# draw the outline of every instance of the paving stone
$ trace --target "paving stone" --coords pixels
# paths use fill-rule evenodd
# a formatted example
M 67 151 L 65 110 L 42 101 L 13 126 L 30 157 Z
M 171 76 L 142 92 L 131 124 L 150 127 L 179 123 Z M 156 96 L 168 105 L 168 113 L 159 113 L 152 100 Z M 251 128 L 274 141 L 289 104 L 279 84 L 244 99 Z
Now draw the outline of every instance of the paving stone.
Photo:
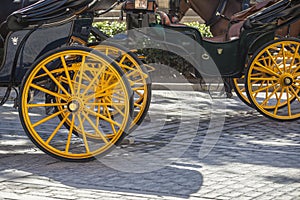
M 176 135 L 178 124 L 184 126 L 180 133 L 183 137 L 171 148 L 163 151 L 173 163 L 147 173 L 129 173 L 109 167 L 100 162 L 78 163 L 61 162 L 44 154 L 33 145 L 25 135 L 16 111 L 8 106 L 0 107 L 0 114 L 4 120 L 0 120 L 0 196 L 9 199 L 77 199 L 112 199 L 129 200 L 133 199 L 146 200 L 180 200 L 184 199 L 199 200 L 208 200 L 215 199 L 219 200 L 278 199 L 292 199 L 299 200 L 300 194 L 300 138 L 298 129 L 300 122 L 296 121 L 281 123 L 267 119 L 243 104 L 235 98 L 217 102 L 227 105 L 225 123 L 219 138 L 215 138 L 215 134 L 206 135 L 209 120 L 211 115 L 209 102 L 204 94 L 197 93 L 197 98 L 189 98 L 186 92 L 181 92 L 181 95 L 169 100 L 168 111 L 162 112 L 164 104 L 151 102 L 150 113 L 158 117 L 146 126 L 140 127 L 141 132 L 134 132 L 133 134 L 137 142 L 123 149 L 131 153 L 153 154 L 169 144 Z M 208 149 L 209 145 L 203 146 L 206 139 L 216 143 L 205 158 L 199 159 L 200 148 Z M 182 121 L 178 120 L 183 112 L 179 112 L 174 99 L 185 98 L 187 104 L 180 105 L 187 111 Z M 188 147 L 180 158 L 172 156 L 181 146 Z M 160 131 L 156 131 L 161 118 L 165 121 L 165 128 Z M 166 92 L 153 91 L 155 97 L 161 94 L 166 96 Z M 121 163 L 121 167 L 127 168 L 126 163 Z M 199 127 L 193 127 L 194 121 Z M 121 154 L 117 159 L 126 155 Z

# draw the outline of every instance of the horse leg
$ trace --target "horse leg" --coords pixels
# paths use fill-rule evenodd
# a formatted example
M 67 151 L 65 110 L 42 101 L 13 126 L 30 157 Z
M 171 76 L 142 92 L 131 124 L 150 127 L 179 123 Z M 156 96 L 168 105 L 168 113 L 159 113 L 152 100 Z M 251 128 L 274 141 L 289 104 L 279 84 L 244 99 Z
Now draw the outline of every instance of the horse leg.
M 170 16 L 172 24 L 173 23 L 177 23 L 183 18 L 185 14 L 188 10 L 190 7 L 189 3 L 184 0 L 169 0 L 169 5 L 170 9 L 168 15 Z
M 226 97 L 229 98 L 231 98 L 233 96 L 232 91 L 233 87 L 232 87 L 230 78 L 222 78 L 224 84 L 224 88 L 226 93 Z

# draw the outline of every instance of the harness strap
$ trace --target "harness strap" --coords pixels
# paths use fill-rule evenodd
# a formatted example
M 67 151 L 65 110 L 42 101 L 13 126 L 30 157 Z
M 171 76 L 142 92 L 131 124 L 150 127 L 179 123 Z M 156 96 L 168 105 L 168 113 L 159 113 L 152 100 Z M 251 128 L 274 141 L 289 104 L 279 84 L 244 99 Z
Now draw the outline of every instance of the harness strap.
M 227 20 L 231 20 L 223 14 L 227 5 L 228 1 L 229 0 L 221 0 L 221 2 L 220 0 L 217 8 L 213 15 L 206 23 L 207 26 L 211 26 L 218 22 L 218 19 L 219 21 L 222 17 L 223 18 Z

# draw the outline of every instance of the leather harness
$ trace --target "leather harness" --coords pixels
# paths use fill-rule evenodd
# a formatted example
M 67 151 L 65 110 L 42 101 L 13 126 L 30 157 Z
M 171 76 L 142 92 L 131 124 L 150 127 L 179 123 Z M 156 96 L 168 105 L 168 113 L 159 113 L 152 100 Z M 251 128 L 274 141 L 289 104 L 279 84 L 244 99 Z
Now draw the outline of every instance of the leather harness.
M 206 23 L 207 26 L 212 26 L 218 22 L 219 20 L 223 18 L 223 19 L 230 20 L 227 16 L 224 15 L 225 10 L 228 3 L 228 0 L 223 0 L 219 1 L 219 2 L 218 6 L 216 10 L 212 16 Z
M 228 0 L 220 0 L 218 6 L 216 10 L 212 16 L 206 23 L 207 26 L 212 26 L 217 23 L 220 19 L 224 19 L 230 21 L 230 17 L 225 16 L 224 14 L 226 7 L 228 3 Z M 250 0 L 244 0 L 240 3 L 242 3 L 242 10 L 248 9 L 250 6 Z
M 220 19 L 230 20 L 230 18 L 224 15 L 225 10 L 228 3 L 228 0 L 220 0 L 217 7 L 215 11 L 209 20 L 207 20 L 205 24 L 208 26 L 212 26 L 217 23 Z M 185 14 L 180 12 L 180 1 L 182 0 L 171 0 L 169 1 L 170 11 L 177 13 L 178 13 Z M 242 0 L 242 10 L 244 10 L 250 7 L 250 0 Z M 189 0 L 185 0 L 187 4 L 188 3 L 189 5 Z

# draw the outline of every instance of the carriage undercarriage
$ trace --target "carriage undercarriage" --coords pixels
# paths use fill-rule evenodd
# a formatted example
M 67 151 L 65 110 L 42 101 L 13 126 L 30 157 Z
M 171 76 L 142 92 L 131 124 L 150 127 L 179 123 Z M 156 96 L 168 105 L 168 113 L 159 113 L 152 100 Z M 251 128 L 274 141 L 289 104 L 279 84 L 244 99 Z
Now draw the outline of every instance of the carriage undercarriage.
M 151 101 L 151 82 L 146 65 L 137 54 L 122 46 L 118 39 L 114 39 L 109 42 L 102 41 L 105 36 L 100 31 L 92 27 L 93 17 L 100 9 L 109 11 L 112 7 L 123 1 L 101 7 L 102 1 L 70 0 L 57 1 L 47 0 L 41 1 L 10 14 L 0 28 L 3 41 L 2 64 L 0 72 L 0 86 L 8 88 L 7 93 L 1 103 L 5 102 L 12 88 L 19 88 L 20 93 L 16 102 L 23 127 L 28 136 L 36 146 L 48 154 L 60 159 L 70 161 L 86 161 L 108 152 L 121 142 L 123 138 L 131 132 L 142 122 L 146 115 Z M 299 5 L 298 1 L 280 1 L 276 8 L 271 7 L 264 13 L 255 14 L 245 20 L 251 23 L 249 27 L 243 26 L 243 30 L 238 38 L 230 38 L 224 42 L 204 40 L 196 29 L 189 27 L 158 24 L 148 24 L 156 27 L 160 30 L 171 30 L 185 33 L 206 50 L 199 59 L 214 61 L 222 77 L 239 78 L 245 78 L 245 90 L 250 104 L 264 115 L 276 120 L 294 120 L 300 118 L 299 104 L 300 81 L 299 77 L 300 63 L 300 40 L 295 38 L 274 39 L 274 32 L 280 26 L 274 23 L 278 18 L 285 19 L 286 25 L 299 19 Z M 134 14 L 142 15 L 155 14 L 154 3 L 146 1 L 146 6 L 126 8 L 127 15 Z M 211 70 L 199 65 L 197 70 L 212 77 Z M 94 34 L 99 41 L 89 45 L 88 41 L 90 34 Z M 278 11 L 275 18 L 269 16 L 268 11 Z M 141 27 L 144 23 L 142 17 L 137 25 Z

